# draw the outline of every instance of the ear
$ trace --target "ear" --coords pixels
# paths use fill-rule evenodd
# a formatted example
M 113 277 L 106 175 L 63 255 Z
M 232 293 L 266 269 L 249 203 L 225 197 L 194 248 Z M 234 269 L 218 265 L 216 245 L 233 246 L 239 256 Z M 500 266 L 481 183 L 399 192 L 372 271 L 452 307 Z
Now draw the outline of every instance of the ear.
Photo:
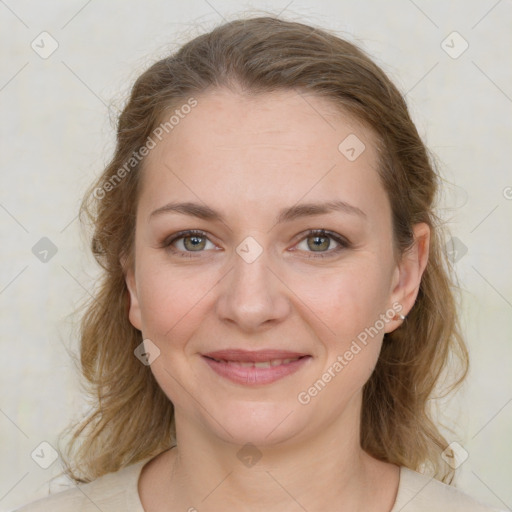
M 138 330 L 142 330 L 141 314 L 135 276 L 135 266 L 133 261 L 128 262 L 125 258 L 121 262 L 124 272 L 125 280 L 128 290 L 130 303 L 129 310 L 129 319 L 131 324 Z
M 385 332 L 391 332 L 401 325 L 402 321 L 398 319 L 398 315 L 407 316 L 408 312 L 412 309 L 419 291 L 422 276 L 427 264 L 429 252 L 430 238 L 430 227 L 425 223 L 418 223 L 413 226 L 414 242 L 411 248 L 404 252 L 395 270 L 392 287 L 392 292 L 390 298 L 392 304 L 399 304 L 403 307 L 397 314 L 397 320 L 393 320 L 386 324 Z

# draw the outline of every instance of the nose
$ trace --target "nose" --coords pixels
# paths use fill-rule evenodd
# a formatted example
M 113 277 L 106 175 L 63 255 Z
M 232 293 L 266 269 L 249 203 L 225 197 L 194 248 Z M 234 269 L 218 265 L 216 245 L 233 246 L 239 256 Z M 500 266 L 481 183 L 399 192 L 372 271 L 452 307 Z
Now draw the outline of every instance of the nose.
M 272 264 L 269 251 L 263 248 L 262 252 L 254 259 L 242 250 L 233 254 L 233 267 L 228 274 L 219 284 L 221 286 L 215 310 L 222 321 L 236 324 L 240 330 L 247 332 L 256 331 L 277 325 L 289 315 L 291 308 L 289 296 L 290 291 L 279 271 L 279 264 Z M 254 252 L 254 246 L 249 249 Z

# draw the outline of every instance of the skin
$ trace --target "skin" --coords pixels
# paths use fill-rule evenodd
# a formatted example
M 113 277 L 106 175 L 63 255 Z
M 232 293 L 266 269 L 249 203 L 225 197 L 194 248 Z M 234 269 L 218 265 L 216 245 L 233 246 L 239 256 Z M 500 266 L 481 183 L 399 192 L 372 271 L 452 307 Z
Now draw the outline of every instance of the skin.
M 146 512 L 176 510 L 299 511 L 341 510 L 390 511 L 394 503 L 399 481 L 399 467 L 372 458 L 360 448 L 359 429 L 363 387 L 376 365 L 384 334 L 401 326 L 398 314 L 305 406 L 296 397 L 317 381 L 350 346 L 353 340 L 395 304 L 401 304 L 403 316 L 413 307 L 428 256 L 429 227 L 422 223 L 413 227 L 416 241 L 412 249 L 397 259 L 393 249 L 390 204 L 378 176 L 374 133 L 324 99 L 285 91 L 250 97 L 239 92 L 216 88 L 197 97 L 198 105 L 153 149 L 146 159 L 137 211 L 134 266 L 125 269 L 131 302 L 129 314 L 131 323 L 158 347 L 161 353 L 150 366 L 158 383 L 175 406 L 178 446 L 156 457 L 144 467 L 139 482 L 139 493 Z M 302 352 L 313 357 L 297 372 L 271 384 L 249 387 L 221 378 L 204 363 L 201 353 L 228 348 L 255 350 L 270 348 Z M 340 199 L 364 211 L 365 217 L 338 211 L 275 224 L 279 209 L 306 202 L 322 202 Z M 222 212 L 224 223 L 176 213 L 150 214 L 171 201 L 194 201 Z M 200 252 L 191 250 L 190 239 L 174 242 L 174 248 L 195 257 L 182 257 L 161 246 L 174 232 L 195 228 L 208 233 Z M 327 229 L 348 239 L 351 245 L 336 253 L 337 241 L 321 238 L 322 249 L 315 249 L 309 229 Z M 355 161 L 349 161 L 337 146 L 350 134 L 356 134 L 366 148 Z M 249 236 L 256 240 L 263 252 L 249 264 L 235 250 Z M 248 468 L 237 456 L 237 452 L 249 441 L 262 459 Z

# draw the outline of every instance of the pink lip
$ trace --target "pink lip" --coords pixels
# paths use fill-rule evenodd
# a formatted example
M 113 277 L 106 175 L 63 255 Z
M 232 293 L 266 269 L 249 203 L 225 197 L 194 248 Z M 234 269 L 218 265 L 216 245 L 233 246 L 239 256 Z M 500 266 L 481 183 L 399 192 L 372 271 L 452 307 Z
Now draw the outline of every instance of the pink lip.
M 309 354 L 287 351 L 283 351 L 270 349 L 254 351 L 248 351 L 237 349 L 229 349 L 225 350 L 221 350 L 203 354 L 203 356 L 215 359 L 229 361 L 261 362 L 270 360 L 271 359 L 287 359 L 305 356 Z
M 222 350 L 203 354 L 204 361 L 219 375 L 236 383 L 252 386 L 267 384 L 274 382 L 299 370 L 307 361 L 311 359 L 311 356 L 301 353 L 286 351 L 270 350 L 252 351 L 234 350 Z M 294 361 L 264 368 L 239 366 L 237 363 L 244 362 L 263 362 L 278 359 L 293 359 L 298 357 L 301 358 Z

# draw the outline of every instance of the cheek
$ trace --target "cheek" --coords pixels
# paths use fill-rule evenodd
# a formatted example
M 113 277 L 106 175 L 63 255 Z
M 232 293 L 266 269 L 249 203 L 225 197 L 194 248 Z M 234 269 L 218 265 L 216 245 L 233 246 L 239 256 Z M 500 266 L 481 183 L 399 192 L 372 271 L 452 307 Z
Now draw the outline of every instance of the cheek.
M 345 343 L 355 337 L 365 329 L 374 325 L 387 306 L 389 284 L 381 266 L 371 258 L 361 258 L 359 261 L 339 267 L 328 273 L 323 272 L 311 277 L 296 279 L 293 285 L 293 289 L 298 298 L 312 310 L 325 329 L 326 338 L 336 341 L 337 345 Z
M 217 276 L 207 272 L 199 273 L 166 265 L 159 261 L 141 260 L 141 265 L 139 273 L 139 302 L 141 310 L 143 335 L 151 339 L 155 338 L 156 342 L 164 343 L 167 338 L 181 339 L 190 326 L 198 325 L 204 308 L 208 300 L 208 291 L 212 290 L 218 280 Z
M 370 377 L 378 360 L 382 345 L 384 324 L 380 316 L 386 312 L 386 280 L 377 265 L 361 266 L 341 270 L 329 278 L 320 280 L 318 287 L 301 287 L 303 294 L 309 293 L 310 302 L 306 301 L 318 318 L 315 322 L 315 332 L 320 338 L 325 350 L 322 356 L 323 373 L 318 373 L 310 380 L 311 390 L 314 394 L 318 381 L 321 388 L 325 384 L 324 390 L 318 394 L 318 406 L 335 410 L 337 414 L 342 412 L 351 398 L 361 390 Z
M 186 408 L 190 406 L 187 399 L 187 393 L 183 393 L 183 387 L 191 380 L 200 380 L 200 375 L 194 375 L 194 367 L 191 367 L 189 359 L 191 348 L 187 351 L 187 343 L 197 329 L 205 315 L 205 307 L 209 307 L 207 293 L 218 279 L 210 279 L 207 275 L 181 271 L 161 263 L 146 261 L 143 269 L 141 260 L 141 270 L 139 274 L 139 301 L 141 310 L 143 338 L 151 340 L 158 348 L 161 354 L 151 363 L 151 370 L 160 387 L 175 406 Z
M 333 382 L 328 385 L 329 391 L 322 395 L 321 403 L 337 404 L 340 410 L 346 405 L 346 401 L 363 387 L 373 372 L 381 350 L 384 323 L 380 316 L 386 312 L 387 302 L 388 280 L 385 274 L 374 258 L 362 256 L 357 262 L 338 269 L 329 275 L 319 276 L 313 281 L 309 279 L 297 284 L 297 293 L 315 314 L 312 321 L 315 326 L 315 333 L 320 339 L 325 351 L 322 357 L 323 374 L 316 375 L 311 384 L 318 378 L 324 382 Z

